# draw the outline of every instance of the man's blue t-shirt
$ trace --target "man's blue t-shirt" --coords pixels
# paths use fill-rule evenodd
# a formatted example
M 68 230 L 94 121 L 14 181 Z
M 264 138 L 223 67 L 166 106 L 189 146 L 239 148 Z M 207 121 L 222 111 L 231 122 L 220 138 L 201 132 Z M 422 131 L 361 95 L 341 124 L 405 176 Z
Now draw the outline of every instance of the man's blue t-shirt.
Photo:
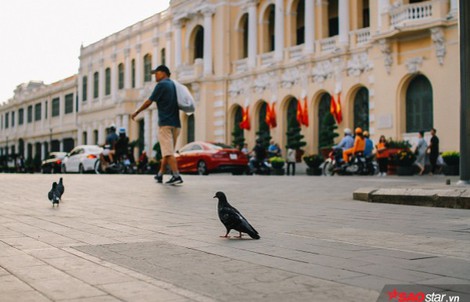
M 176 89 L 174 83 L 168 78 L 163 80 L 162 80 L 156 85 L 152 94 L 149 99 L 157 104 L 159 123 L 158 121 L 159 126 L 171 126 L 175 127 L 180 128 L 181 126 L 179 115 L 179 109 L 177 101 L 176 93 Z

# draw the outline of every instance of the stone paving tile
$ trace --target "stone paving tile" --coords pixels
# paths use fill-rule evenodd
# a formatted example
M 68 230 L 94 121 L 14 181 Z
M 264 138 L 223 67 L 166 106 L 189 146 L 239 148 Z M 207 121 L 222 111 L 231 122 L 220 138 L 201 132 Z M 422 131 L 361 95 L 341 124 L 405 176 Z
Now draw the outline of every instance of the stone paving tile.
M 10 293 L 31 291 L 33 289 L 25 283 L 20 280 L 16 277 L 12 275 L 9 274 L 7 275 L 0 276 L 0 297 L 9 295 Z
M 51 302 L 52 300 L 46 297 L 37 291 L 30 290 L 28 291 L 17 291 L 13 292 L 3 293 L 0 290 L 1 297 L 1 301 L 4 302 Z
M 161 288 L 148 284 L 141 282 L 120 282 L 122 283 L 117 283 L 101 285 L 97 286 L 102 290 L 107 292 L 114 296 L 115 296 L 126 301 L 144 302 L 153 301 L 161 301 L 176 302 L 191 301 L 187 298 L 183 297 Z
M 106 296 L 97 296 L 85 298 L 71 299 L 59 300 L 62 302 L 122 302 L 122 300 L 115 297 L 108 295 L 104 295 Z
M 468 280 L 470 257 L 470 219 L 467 211 L 368 203 L 352 201 L 352 191 L 358 187 L 373 186 L 438 186 L 439 178 L 307 177 L 234 177 L 222 174 L 205 177 L 185 175 L 185 185 L 178 187 L 158 186 L 149 175 L 63 175 L 66 186 L 66 193 L 60 207 L 53 209 L 45 197 L 51 181 L 57 181 L 57 175 L 1 175 L 0 190 L 5 197 L 0 204 L 0 277 L 21 277 L 15 281 L 28 286 L 15 292 L 15 300 L 22 301 L 34 294 L 44 298 L 84 301 L 133 301 L 130 294 L 142 287 L 147 293 L 158 292 L 180 301 L 239 300 L 242 294 L 246 301 L 358 301 L 375 301 L 383 284 L 404 280 L 408 282 L 463 282 Z M 262 240 L 225 240 L 217 237 L 225 232 L 217 217 L 215 191 L 225 191 L 230 200 L 249 220 L 261 234 Z M 66 280 L 61 291 L 57 288 L 59 278 Z M 75 292 L 76 286 L 80 295 L 67 296 L 66 292 Z M 117 294 L 108 293 L 105 286 Z M 150 297 L 143 293 L 142 300 Z M 101 259 L 90 255 L 100 255 Z

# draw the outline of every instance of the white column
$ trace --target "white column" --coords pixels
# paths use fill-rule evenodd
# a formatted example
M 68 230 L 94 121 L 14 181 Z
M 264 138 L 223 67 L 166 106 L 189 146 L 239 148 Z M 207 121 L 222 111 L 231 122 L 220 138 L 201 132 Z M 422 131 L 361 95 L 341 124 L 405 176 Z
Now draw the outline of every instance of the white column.
M 142 86 L 142 69 L 142 65 L 141 46 L 143 45 L 139 44 L 137 45 L 136 46 L 136 51 L 135 66 L 136 70 L 135 73 L 136 73 L 135 77 L 136 84 L 136 88 L 141 88 Z
M 450 9 L 449 16 L 453 16 L 451 17 L 457 16 L 458 12 L 458 0 L 450 0 Z
M 314 51 L 315 29 L 314 5 L 314 1 L 312 0 L 306 0 L 305 3 L 305 45 L 304 52 L 307 53 L 313 53 Z
M 79 110 L 81 108 L 83 100 L 83 76 L 84 76 L 82 67 L 79 67 L 78 77 L 77 81 L 78 81 L 77 86 L 77 90 L 79 101 L 78 99 L 79 106 Z M 51 107 L 52 105 L 52 100 L 51 102 Z M 74 103 L 74 107 L 75 109 L 75 105 Z M 52 114 L 52 113 L 53 112 L 49 113 Z M 75 110 L 74 111 L 75 113 Z
M 88 127 L 87 130 L 87 140 L 83 143 L 86 144 L 94 144 L 94 136 L 93 138 L 94 131 L 93 131 L 94 129 L 90 127 Z M 98 136 L 98 144 L 103 144 L 105 143 L 105 139 L 101 140 L 101 138 L 102 137 Z
M 166 63 L 165 65 L 171 70 L 173 66 L 171 62 L 171 54 L 173 50 L 172 49 L 171 45 L 172 45 L 171 41 L 172 37 L 172 33 L 173 32 L 169 31 L 165 33 L 166 41 L 166 48 L 165 52 L 166 58 Z
M 93 71 L 93 67 L 91 61 L 88 66 L 88 70 L 87 87 L 87 103 L 90 104 L 94 98 L 93 94 L 94 80 L 93 75 L 94 75 Z
M 380 32 L 382 29 L 384 24 L 383 23 L 382 14 L 388 10 L 390 3 L 389 5 L 389 0 L 379 0 L 378 3 L 378 11 L 377 9 L 378 17 L 378 31 Z
M 275 5 L 275 61 L 279 61 L 283 59 L 284 44 L 284 0 L 276 0 Z
M 61 138 L 60 141 L 60 151 L 63 152 L 64 150 L 63 138 Z
M 77 145 L 81 145 L 85 144 L 83 142 L 83 130 L 81 126 L 78 126 L 77 129 Z M 51 151 L 51 146 L 49 147 L 50 149 Z
M 100 65 L 99 72 L 99 97 L 100 103 L 104 97 L 105 93 L 105 80 L 104 63 L 104 59 L 100 59 L 99 67 Z
M 156 68 L 157 66 L 161 64 L 160 54 L 159 47 L 159 38 L 160 37 L 156 36 L 152 39 L 153 48 L 152 61 L 152 69 Z
M 204 16 L 204 70 L 204 75 L 211 75 L 212 73 L 212 66 L 213 62 L 212 53 L 212 17 L 214 13 L 214 9 L 210 8 L 206 8 L 203 12 Z
M 106 136 L 107 134 L 105 131 L 105 130 L 109 125 L 109 123 L 104 126 L 99 124 L 97 127 L 98 127 L 98 144 L 104 144 L 106 140 Z M 88 139 L 89 141 L 92 139 L 91 136 L 93 133 L 93 131 L 91 131 L 88 135 Z
M 149 153 L 151 135 L 150 126 L 150 120 L 151 122 L 150 115 L 150 111 L 148 110 L 147 109 L 144 113 L 144 149 L 148 151 Z
M 124 50 L 125 59 L 124 74 L 124 88 L 126 89 L 130 89 L 131 87 L 131 65 L 130 50 L 131 49 L 127 48 L 125 49 Z
M 338 4 L 339 6 L 339 41 L 341 45 L 348 45 L 349 43 L 349 34 L 350 30 L 349 23 L 349 0 L 339 0 Z
M 182 27 L 181 20 L 175 20 L 173 23 L 175 35 L 175 68 L 179 68 L 181 66 L 182 62 Z M 168 49 L 167 52 L 168 54 Z
M 257 7 L 258 0 L 253 0 L 249 2 L 248 13 L 248 23 L 249 27 L 248 38 L 248 64 L 251 70 L 256 67 L 257 49 L 258 45 L 257 44 L 258 39 L 257 38 Z
M 117 100 L 118 82 L 118 69 L 116 60 L 117 56 L 115 52 L 111 57 L 112 58 L 111 73 L 111 96 L 113 101 Z
M 125 114 L 122 117 L 122 122 L 121 127 L 125 127 L 127 132 L 129 132 L 129 115 Z
M 44 159 L 45 159 L 46 155 L 45 143 L 43 142 L 41 145 L 41 160 Z

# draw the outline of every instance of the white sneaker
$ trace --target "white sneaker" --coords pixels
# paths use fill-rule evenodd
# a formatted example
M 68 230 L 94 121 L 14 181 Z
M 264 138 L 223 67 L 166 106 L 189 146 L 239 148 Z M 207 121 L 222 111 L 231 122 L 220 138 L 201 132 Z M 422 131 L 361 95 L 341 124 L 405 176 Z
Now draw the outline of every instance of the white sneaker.
M 385 173 L 384 171 L 382 174 L 383 177 L 386 177 L 387 175 L 386 171 Z

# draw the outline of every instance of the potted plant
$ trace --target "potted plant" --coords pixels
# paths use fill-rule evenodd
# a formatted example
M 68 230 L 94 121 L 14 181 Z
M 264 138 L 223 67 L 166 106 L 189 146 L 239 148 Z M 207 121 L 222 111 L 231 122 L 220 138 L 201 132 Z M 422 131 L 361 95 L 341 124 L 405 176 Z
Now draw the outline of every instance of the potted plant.
M 281 157 L 273 157 L 269 159 L 274 172 L 274 175 L 284 175 L 285 173 L 285 169 L 283 168 L 285 163 L 285 160 Z
M 459 152 L 453 151 L 446 151 L 448 152 L 443 152 L 442 155 L 441 155 L 446 165 L 443 168 L 443 173 L 446 175 L 459 175 L 460 154 Z
M 395 165 L 397 167 L 396 170 L 397 175 L 406 176 L 413 175 L 415 170 L 413 164 L 415 162 L 416 158 L 415 154 L 408 148 L 407 149 L 403 149 L 400 151 L 396 153 L 391 156 L 391 164 Z
M 322 156 L 315 154 L 310 154 L 312 155 L 307 155 L 303 157 L 304 162 L 305 162 L 308 167 L 306 170 L 307 175 L 320 175 L 322 174 L 322 170 L 320 167 L 324 160 Z
M 410 150 L 411 146 L 411 144 L 406 140 L 393 140 L 391 137 L 387 142 L 387 149 L 389 156 L 389 160 L 388 169 L 387 173 L 390 175 L 396 174 L 397 166 L 399 166 L 395 164 L 395 154 L 403 150 Z

